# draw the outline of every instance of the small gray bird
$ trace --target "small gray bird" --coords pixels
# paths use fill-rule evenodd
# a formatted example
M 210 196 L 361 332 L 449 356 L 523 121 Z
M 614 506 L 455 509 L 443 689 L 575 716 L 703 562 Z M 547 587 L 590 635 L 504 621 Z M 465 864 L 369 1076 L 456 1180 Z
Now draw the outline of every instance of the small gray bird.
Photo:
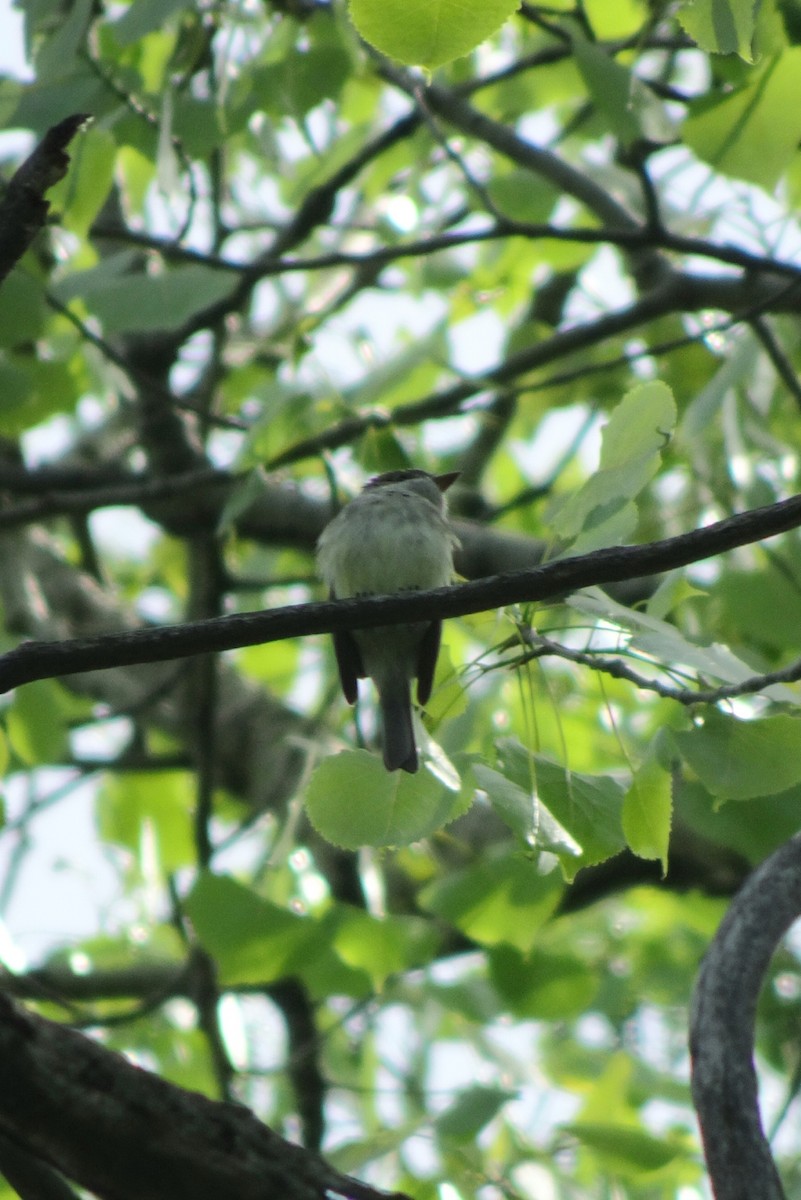
M 370 480 L 359 494 L 327 525 L 318 542 L 317 558 L 320 574 L 334 598 L 430 589 L 450 584 L 453 574 L 453 550 L 460 544 L 447 519 L 444 492 L 458 476 L 458 472 L 435 476 L 417 468 L 386 473 Z M 349 703 L 356 702 L 359 678 L 371 677 L 377 689 L 382 713 L 384 763 L 388 771 L 402 769 L 413 774 L 418 768 L 410 693 L 411 680 L 417 679 L 417 700 L 424 706 L 430 697 L 440 641 L 441 620 L 333 633 L 334 645 L 343 692 Z

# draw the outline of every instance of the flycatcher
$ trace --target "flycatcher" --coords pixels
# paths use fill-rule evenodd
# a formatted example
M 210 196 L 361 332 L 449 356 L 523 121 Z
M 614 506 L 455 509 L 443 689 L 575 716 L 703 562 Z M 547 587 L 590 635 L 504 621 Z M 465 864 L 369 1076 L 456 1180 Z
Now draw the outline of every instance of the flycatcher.
M 453 573 L 453 550 L 460 544 L 447 519 L 444 493 L 459 473 L 435 476 L 416 468 L 385 473 L 370 480 L 361 492 L 327 525 L 318 542 L 318 567 L 332 598 L 339 598 L 430 589 L 450 584 Z M 411 681 L 417 680 L 417 701 L 425 706 L 431 693 L 441 634 L 441 620 L 335 633 L 333 639 L 343 692 L 349 703 L 357 701 L 358 678 L 370 677 L 377 688 L 382 717 L 384 763 L 388 771 L 402 769 L 413 774 L 418 768 L 411 702 Z

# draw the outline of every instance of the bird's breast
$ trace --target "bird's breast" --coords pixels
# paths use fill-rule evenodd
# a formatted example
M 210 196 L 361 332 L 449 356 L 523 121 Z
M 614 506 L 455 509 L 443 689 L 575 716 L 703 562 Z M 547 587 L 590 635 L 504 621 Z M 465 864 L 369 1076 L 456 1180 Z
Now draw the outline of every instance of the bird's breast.
M 352 503 L 339 515 L 326 532 L 320 548 L 321 567 L 336 595 L 383 594 L 404 590 L 423 590 L 449 584 L 452 574 L 452 537 L 446 522 L 430 503 L 416 496 L 382 495 L 380 490 Z

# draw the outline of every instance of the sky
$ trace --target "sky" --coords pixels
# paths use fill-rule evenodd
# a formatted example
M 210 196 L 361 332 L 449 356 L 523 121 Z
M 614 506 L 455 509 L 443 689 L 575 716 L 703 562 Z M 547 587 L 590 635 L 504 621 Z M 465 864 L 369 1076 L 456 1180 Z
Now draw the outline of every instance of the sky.
M 21 11 L 12 5 L 11 0 L 0 0 L 0 72 L 17 76 L 27 73 L 25 67 L 23 43 L 23 20 Z

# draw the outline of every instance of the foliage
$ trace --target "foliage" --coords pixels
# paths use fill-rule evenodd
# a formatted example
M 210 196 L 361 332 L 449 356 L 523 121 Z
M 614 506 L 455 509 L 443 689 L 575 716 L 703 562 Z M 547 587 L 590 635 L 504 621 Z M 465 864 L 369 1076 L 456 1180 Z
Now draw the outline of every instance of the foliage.
M 37 137 L 76 112 L 95 119 L 73 143 L 68 174 L 50 193 L 52 224 L 0 287 L 0 575 L 4 651 L 23 637 L 63 640 L 320 599 L 312 548 L 333 506 L 376 472 L 412 464 L 462 473 L 452 492 L 465 579 L 677 534 L 799 492 L 799 230 L 801 31 L 796 3 L 662 5 L 636 0 L 481 6 L 490 24 L 434 48 L 413 7 L 353 1 L 354 20 L 389 58 L 364 45 L 340 0 L 104 4 L 43 0 L 22 6 L 32 78 L 0 83 L 5 126 Z M 416 777 L 386 775 L 376 753 L 369 691 L 355 716 L 338 696 L 333 655 L 319 638 L 34 682 L 6 696 L 2 716 L 5 963 L 42 1013 L 102 1029 L 105 1041 L 176 1084 L 247 1103 L 276 1130 L 318 1144 L 339 1169 L 413 1196 L 674 1198 L 701 1195 L 703 1170 L 688 1092 L 687 1009 L 699 960 L 744 874 L 798 828 L 801 545 L 794 531 L 673 573 L 450 621 L 426 724 L 426 766 Z M 774 1111 L 792 1096 L 798 1053 L 799 969 L 792 946 L 775 960 L 758 1025 L 758 1056 L 774 1081 Z M 789 1138 L 782 1167 L 793 1178 L 801 1163 Z

